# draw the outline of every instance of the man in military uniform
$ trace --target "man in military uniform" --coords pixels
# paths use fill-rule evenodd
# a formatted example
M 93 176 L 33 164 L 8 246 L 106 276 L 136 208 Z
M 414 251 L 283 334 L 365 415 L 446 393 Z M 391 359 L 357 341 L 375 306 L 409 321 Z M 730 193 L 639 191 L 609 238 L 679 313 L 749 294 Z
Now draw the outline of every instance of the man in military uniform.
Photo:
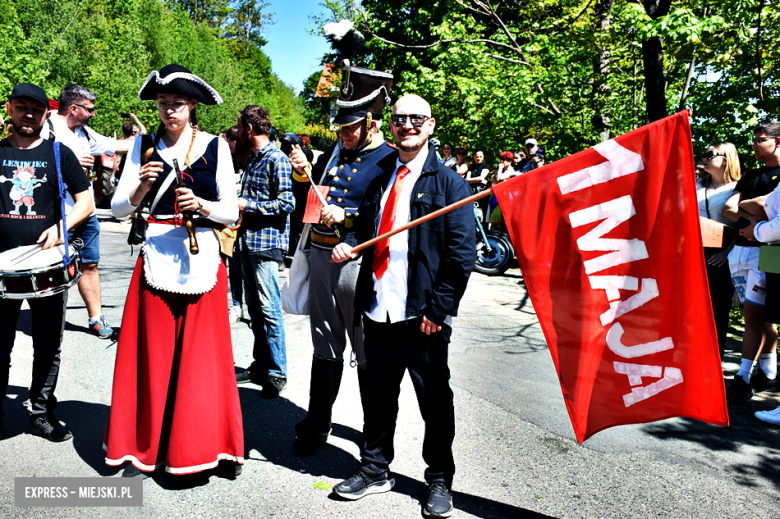
M 310 319 L 314 352 L 311 374 L 310 399 L 307 417 L 296 426 L 295 456 L 308 456 L 326 442 L 331 429 L 331 411 L 340 386 L 344 363 L 343 355 L 348 337 L 352 347 L 352 365 L 357 362 L 359 383 L 364 410 L 366 390 L 365 360 L 361 319 L 354 312 L 355 287 L 360 266 L 359 262 L 330 264 L 331 250 L 340 242 L 356 245 L 352 224 L 369 183 L 382 172 L 376 163 L 394 151 L 384 140 L 380 127 L 383 108 L 390 104 L 389 91 L 394 76 L 383 72 L 354 67 L 345 59 L 343 63 L 344 75 L 338 101 L 339 111 L 332 124 L 340 127 L 338 142 L 322 154 L 310 173 L 314 182 L 329 188 L 326 198 L 329 205 L 323 208 L 321 222 L 311 228 L 311 268 L 309 281 Z M 291 153 L 290 162 L 299 174 L 304 175 L 309 164 L 303 152 L 297 148 Z

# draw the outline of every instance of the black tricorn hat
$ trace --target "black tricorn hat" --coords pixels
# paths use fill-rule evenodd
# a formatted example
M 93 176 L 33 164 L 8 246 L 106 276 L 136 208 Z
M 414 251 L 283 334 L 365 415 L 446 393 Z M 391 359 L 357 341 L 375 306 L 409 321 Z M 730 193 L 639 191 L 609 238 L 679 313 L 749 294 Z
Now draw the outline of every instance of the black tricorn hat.
M 200 78 L 191 73 L 187 68 L 176 64 L 171 64 L 164 67 L 159 71 L 152 71 L 137 95 L 140 100 L 156 100 L 157 94 L 175 94 L 187 96 L 206 105 L 222 104 L 223 100 L 213 88 Z

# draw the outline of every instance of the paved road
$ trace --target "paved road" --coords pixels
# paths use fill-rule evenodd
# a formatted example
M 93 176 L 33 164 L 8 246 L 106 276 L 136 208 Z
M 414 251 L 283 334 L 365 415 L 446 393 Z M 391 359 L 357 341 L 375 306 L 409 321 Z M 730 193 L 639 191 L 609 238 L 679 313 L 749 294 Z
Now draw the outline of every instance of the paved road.
M 474 274 L 455 323 L 450 357 L 457 414 L 455 504 L 458 518 L 710 517 L 767 519 L 780 516 L 780 430 L 753 419 L 752 411 L 778 406 L 778 397 L 761 397 L 748 404 L 731 409 L 731 428 L 720 428 L 682 419 L 606 430 L 578 446 L 567 416 L 553 365 L 518 269 L 496 279 Z M 243 473 L 235 482 L 215 476 L 157 477 L 144 481 L 144 508 L 33 509 L 13 507 L 13 478 L 19 476 L 118 476 L 119 470 L 105 466 L 101 444 L 109 409 L 115 344 L 86 334 L 86 310 L 76 291 L 71 291 L 58 394 L 61 403 L 57 415 L 74 430 L 74 441 L 55 445 L 27 434 L 29 421 L 24 408 L 32 360 L 29 312 L 24 310 L 12 360 L 9 394 L 6 400 L 5 439 L 0 442 L 0 517 L 123 517 L 419 518 L 420 500 L 425 494 L 421 454 L 422 423 L 409 379 L 404 381 L 393 471 L 397 482 L 393 492 L 350 503 L 336 500 L 318 486 L 334 485 L 357 469 L 362 420 L 355 372 L 348 371 L 334 411 L 334 432 L 327 446 L 314 457 L 299 459 L 291 455 L 293 425 L 303 417 L 307 401 L 311 349 L 306 318 L 286 315 L 290 384 L 279 399 L 260 400 L 257 385 L 239 387 L 243 410 L 247 464 Z M 101 273 L 106 316 L 112 324 L 121 325 L 122 306 L 134 261 L 125 242 L 128 226 L 103 213 Z M 251 332 L 245 322 L 232 326 L 236 364 L 246 367 L 251 360 Z M 732 353 L 724 368 L 733 374 L 738 354 Z

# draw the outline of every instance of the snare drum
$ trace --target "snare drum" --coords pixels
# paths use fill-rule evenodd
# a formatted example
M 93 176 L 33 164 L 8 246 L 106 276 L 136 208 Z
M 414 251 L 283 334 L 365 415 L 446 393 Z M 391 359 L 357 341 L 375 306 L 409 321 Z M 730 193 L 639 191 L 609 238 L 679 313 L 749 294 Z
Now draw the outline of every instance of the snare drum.
M 70 265 L 66 268 L 63 263 L 64 245 L 57 246 L 46 250 L 41 250 L 40 245 L 34 245 L 15 248 L 0 254 L 0 298 L 7 299 L 24 299 L 45 297 L 61 293 L 77 283 L 81 275 L 81 260 L 74 248 L 70 246 Z

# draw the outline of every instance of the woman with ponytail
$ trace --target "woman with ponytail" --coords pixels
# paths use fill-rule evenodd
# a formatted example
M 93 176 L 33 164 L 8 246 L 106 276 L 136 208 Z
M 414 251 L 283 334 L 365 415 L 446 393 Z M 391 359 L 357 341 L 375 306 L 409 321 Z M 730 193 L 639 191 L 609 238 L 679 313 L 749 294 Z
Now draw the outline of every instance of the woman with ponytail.
M 220 244 L 215 231 L 239 219 L 233 167 L 227 142 L 197 129 L 196 104 L 218 104 L 223 101 L 212 87 L 180 65 L 169 65 L 151 74 L 138 93 L 141 100 L 154 100 L 162 123 L 151 139 L 137 139 L 111 204 L 116 217 L 125 217 L 140 209 L 149 214 L 145 240 L 130 283 L 118 342 L 110 416 L 105 435 L 106 463 L 115 467 L 129 460 L 123 476 L 140 476 L 162 469 L 172 474 L 186 474 L 216 468 L 221 460 L 228 476 L 237 475 L 243 462 L 243 440 L 242 419 L 233 363 L 230 327 L 224 308 L 227 290 L 226 270 L 220 258 Z M 191 214 L 199 251 L 191 249 L 183 214 Z M 182 184 L 178 183 L 172 166 L 176 159 L 181 167 Z

